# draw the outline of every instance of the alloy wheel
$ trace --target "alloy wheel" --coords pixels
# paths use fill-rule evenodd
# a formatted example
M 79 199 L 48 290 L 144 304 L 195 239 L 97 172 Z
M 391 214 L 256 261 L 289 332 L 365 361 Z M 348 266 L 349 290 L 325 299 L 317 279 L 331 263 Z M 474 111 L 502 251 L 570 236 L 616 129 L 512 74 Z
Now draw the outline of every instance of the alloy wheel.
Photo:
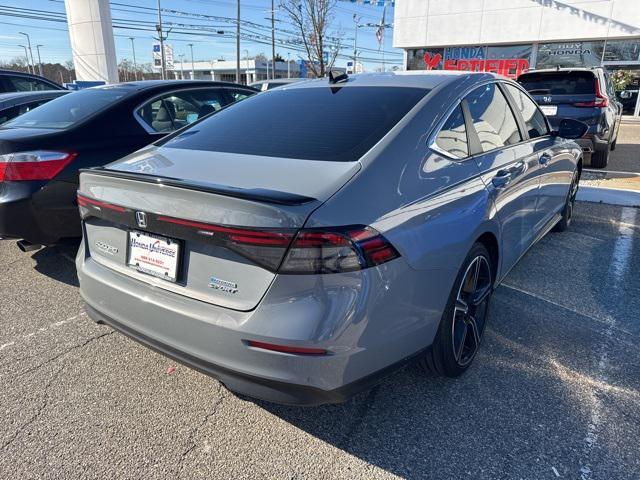
M 492 282 L 491 269 L 488 258 L 483 255 L 477 255 L 469 264 L 462 279 L 458 292 L 454 309 L 452 327 L 452 345 L 455 359 L 459 366 L 467 366 L 473 359 L 479 348 L 486 321 L 489 299 L 492 292 Z

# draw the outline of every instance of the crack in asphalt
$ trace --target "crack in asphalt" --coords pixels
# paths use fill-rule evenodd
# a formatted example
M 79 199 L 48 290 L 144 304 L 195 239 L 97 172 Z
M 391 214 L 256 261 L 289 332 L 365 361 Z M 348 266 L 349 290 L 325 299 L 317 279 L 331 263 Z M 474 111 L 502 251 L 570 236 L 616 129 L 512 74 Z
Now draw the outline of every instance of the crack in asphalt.
M 49 403 L 49 387 L 56 381 L 60 374 L 67 366 L 63 364 L 52 376 L 46 384 L 44 388 L 44 395 L 42 403 L 34 415 L 16 430 L 16 432 L 7 440 L 3 443 L 1 449 L 5 450 L 32 424 L 38 419 Z M 19 377 L 35 371 L 61 358 L 74 350 L 81 348 L 98 339 L 116 333 L 112 330 L 92 337 L 80 344 L 72 346 L 61 353 L 17 375 Z
M 195 449 L 196 445 L 195 438 L 202 427 L 204 427 L 211 417 L 217 413 L 219 407 L 222 403 L 226 396 L 224 393 L 224 388 L 222 383 L 218 382 L 219 384 L 217 392 L 220 396 L 213 406 L 210 412 L 206 414 L 198 425 L 192 428 L 188 436 L 187 441 L 189 446 L 183 451 L 176 465 L 177 473 L 176 478 L 180 478 L 183 470 L 185 460 L 191 451 Z
M 64 365 L 55 372 L 44 387 L 44 395 L 42 403 L 34 415 L 16 430 L 16 432 L 7 440 L 2 444 L 2 450 L 6 450 L 20 435 L 23 432 L 32 424 L 37 420 L 48 405 L 49 401 L 49 388 L 67 366 Z
M 78 349 L 82 348 L 92 342 L 101 338 L 115 333 L 115 329 L 110 331 L 91 337 L 82 343 L 70 347 L 57 355 L 46 360 L 42 362 L 37 365 L 15 375 L 16 378 L 21 377 L 28 374 L 33 372 L 41 368 L 46 365 L 51 363 L 66 355 L 72 351 Z

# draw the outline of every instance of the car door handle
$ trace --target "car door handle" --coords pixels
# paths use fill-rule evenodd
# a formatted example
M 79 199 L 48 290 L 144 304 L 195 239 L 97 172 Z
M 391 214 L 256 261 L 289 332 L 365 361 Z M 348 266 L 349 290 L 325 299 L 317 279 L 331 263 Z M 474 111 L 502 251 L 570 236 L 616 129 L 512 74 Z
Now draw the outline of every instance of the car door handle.
M 507 170 L 499 170 L 496 174 L 492 179 L 492 184 L 497 188 L 503 188 L 507 186 L 511 182 L 512 178 L 512 173 Z
M 545 154 L 544 154 L 539 157 L 539 162 L 541 166 L 547 167 L 550 161 L 551 161 L 551 157 L 549 155 Z

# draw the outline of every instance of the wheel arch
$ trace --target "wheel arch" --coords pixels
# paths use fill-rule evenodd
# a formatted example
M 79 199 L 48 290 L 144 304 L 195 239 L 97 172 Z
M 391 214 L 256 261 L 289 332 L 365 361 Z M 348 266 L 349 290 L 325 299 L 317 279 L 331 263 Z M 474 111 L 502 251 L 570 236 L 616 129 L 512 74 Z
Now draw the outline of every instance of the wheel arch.
M 488 251 L 490 256 L 492 271 L 494 278 L 493 277 L 494 284 L 498 277 L 498 273 L 500 262 L 500 253 L 498 240 L 496 236 L 493 232 L 487 231 L 476 238 L 475 243 L 479 243 L 483 244 Z

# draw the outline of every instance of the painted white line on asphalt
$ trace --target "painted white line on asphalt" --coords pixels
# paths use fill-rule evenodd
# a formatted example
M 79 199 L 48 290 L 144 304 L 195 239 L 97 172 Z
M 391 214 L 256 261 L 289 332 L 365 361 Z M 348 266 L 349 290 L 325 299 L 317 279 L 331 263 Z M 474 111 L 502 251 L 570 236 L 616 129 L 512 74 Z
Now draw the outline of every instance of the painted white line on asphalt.
M 13 346 L 22 339 L 26 339 L 34 336 L 38 333 L 44 332 L 73 322 L 86 314 L 87 313 L 83 312 L 79 314 L 60 321 L 54 322 L 44 327 L 40 327 L 37 331 L 22 335 L 18 337 L 14 340 L 4 344 L 0 346 L 0 351 Z
M 607 170 L 595 169 L 589 169 L 585 168 L 582 172 L 587 172 L 601 174 L 620 174 L 636 176 L 640 176 L 640 173 L 636 172 L 620 171 Z
M 613 320 L 610 316 L 599 316 L 597 317 L 559 303 L 535 293 L 506 283 L 501 283 L 500 286 L 507 288 L 537 299 L 538 300 L 545 302 L 580 316 L 585 317 L 607 326 L 608 328 Z M 630 335 L 630 332 L 623 332 Z
M 615 292 L 624 280 L 629 266 L 629 259 L 631 255 L 634 239 L 634 229 L 628 225 L 635 225 L 638 209 L 626 207 L 622 209 L 618 230 L 619 235 L 616 239 L 613 250 L 612 259 L 605 280 L 611 287 Z M 583 465 L 580 470 L 580 480 L 589 480 L 593 479 L 590 457 L 593 447 L 597 444 L 599 432 L 603 419 L 603 396 L 607 394 L 592 389 L 590 397 L 592 403 L 590 419 L 584 440 L 583 457 Z M 607 372 L 609 365 L 608 351 L 611 346 L 611 340 L 616 324 L 615 318 L 610 318 L 607 328 L 599 346 L 599 357 L 595 377 L 599 382 L 608 383 Z
M 624 206 L 633 207 L 640 207 L 640 192 L 637 191 L 611 188 L 588 186 L 580 184 L 576 200 L 594 203 L 599 203 Z

